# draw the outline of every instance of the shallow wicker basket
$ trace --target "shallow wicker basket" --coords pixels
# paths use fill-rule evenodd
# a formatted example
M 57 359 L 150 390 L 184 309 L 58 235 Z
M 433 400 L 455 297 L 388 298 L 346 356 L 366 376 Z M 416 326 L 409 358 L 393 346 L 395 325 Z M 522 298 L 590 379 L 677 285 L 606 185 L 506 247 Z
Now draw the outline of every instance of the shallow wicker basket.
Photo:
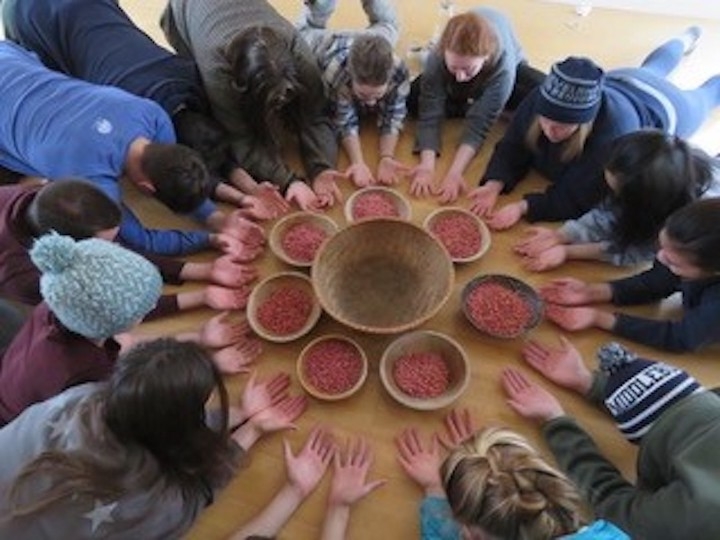
M 304 390 L 315 398 L 327 401 L 335 401 L 345 399 L 356 393 L 363 385 L 367 377 L 368 371 L 368 362 L 367 357 L 364 351 L 357 342 L 345 336 L 337 334 L 331 334 L 316 338 L 306 345 L 301 352 L 298 358 L 296 366 L 296 372 L 300 383 Z M 362 366 L 360 375 L 358 379 L 351 388 L 343 392 L 334 394 L 325 392 L 313 385 L 307 378 L 304 363 L 310 351 L 318 344 L 333 340 L 338 340 L 350 344 L 357 352 L 361 360 Z
M 382 216 L 374 217 L 367 217 L 358 219 L 354 217 L 354 211 L 355 205 L 359 199 L 365 195 L 373 193 L 379 193 L 385 195 L 393 202 L 397 215 L 395 218 L 407 221 L 411 221 L 412 211 L 411 206 L 409 202 L 402 194 L 395 190 L 387 187 L 379 186 L 370 186 L 354 192 L 347 200 L 344 207 L 344 215 L 348 223 L 369 219 L 377 219 Z
M 304 274 L 297 272 L 281 272 L 265 279 L 254 287 L 249 297 L 246 311 L 249 324 L 255 333 L 266 340 L 280 343 L 293 341 L 307 334 L 315 325 L 320 317 L 322 311 L 315 295 L 310 279 Z M 264 327 L 258 319 L 258 309 L 276 290 L 289 286 L 299 288 L 309 294 L 313 302 L 311 311 L 303 327 L 294 332 L 286 334 L 277 334 Z
M 381 358 L 379 373 L 383 385 L 386 390 L 396 401 L 410 408 L 420 410 L 432 410 L 446 407 L 460 397 L 467 387 L 470 379 L 470 369 L 467 357 L 462 346 L 447 335 L 438 332 L 421 330 L 405 334 L 393 341 L 386 349 Z M 395 361 L 402 356 L 414 353 L 437 353 L 443 357 L 449 370 L 450 378 L 450 384 L 446 391 L 437 396 L 428 398 L 413 397 L 402 391 L 397 385 L 393 374 Z
M 312 267 L 312 282 L 322 308 L 338 321 L 354 329 L 371 333 L 391 334 L 406 331 L 418 326 L 436 314 L 448 299 L 454 283 L 454 269 L 447 252 L 437 239 L 420 227 L 402 220 L 386 218 L 360 221 L 343 229 L 323 244 Z
M 286 252 L 283 246 L 283 239 L 286 233 L 294 226 L 305 223 L 315 226 L 323 230 L 327 234 L 328 238 L 338 231 L 338 226 L 332 219 L 324 215 L 310 212 L 295 212 L 280 219 L 273 227 L 269 236 L 269 245 L 273 253 L 282 261 L 290 265 L 298 267 L 310 267 L 312 264 L 312 260 L 306 261 L 296 259 Z
M 511 339 L 519 337 L 539 324 L 542 319 L 544 308 L 544 304 L 538 293 L 531 287 L 524 282 L 514 277 L 500 274 L 489 274 L 475 277 L 464 286 L 461 297 L 462 311 L 471 324 L 479 331 L 497 338 Z M 468 303 L 470 294 L 478 287 L 490 283 L 496 284 L 518 295 L 530 309 L 530 313 L 524 324 L 515 331 L 510 333 L 499 333 L 493 332 L 479 324 L 472 316 Z M 509 312 L 508 317 L 513 316 Z
M 475 214 L 461 207 L 441 207 L 431 212 L 425 219 L 423 225 L 425 229 L 432 233 L 433 226 L 439 220 L 449 216 L 457 215 L 464 216 L 472 222 L 480 236 L 480 246 L 473 254 L 463 257 L 450 255 L 451 259 L 456 263 L 463 263 L 475 261 L 482 257 L 488 250 L 491 244 L 491 237 L 490 232 L 486 224 Z

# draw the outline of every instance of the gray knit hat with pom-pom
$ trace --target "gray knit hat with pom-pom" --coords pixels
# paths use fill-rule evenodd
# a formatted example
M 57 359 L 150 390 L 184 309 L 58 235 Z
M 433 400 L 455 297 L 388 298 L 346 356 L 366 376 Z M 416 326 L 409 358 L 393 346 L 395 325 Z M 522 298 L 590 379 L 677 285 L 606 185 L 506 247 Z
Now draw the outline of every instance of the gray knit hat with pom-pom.
M 130 328 L 142 319 L 156 304 L 162 292 L 162 279 L 156 267 L 142 256 L 105 240 L 94 238 L 76 241 L 70 237 L 52 233 L 38 238 L 30 252 L 31 259 L 41 272 L 40 288 L 42 296 L 53 313 L 67 329 L 90 339 L 105 339 Z

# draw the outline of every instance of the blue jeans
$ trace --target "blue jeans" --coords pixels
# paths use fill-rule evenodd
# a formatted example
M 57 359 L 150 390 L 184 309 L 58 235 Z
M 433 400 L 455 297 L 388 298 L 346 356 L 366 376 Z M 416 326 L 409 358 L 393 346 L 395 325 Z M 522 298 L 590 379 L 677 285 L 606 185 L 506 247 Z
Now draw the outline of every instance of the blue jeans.
M 665 97 L 674 109 L 677 123 L 671 131 L 681 137 L 687 137 L 696 131 L 709 115 L 712 110 L 720 105 L 720 75 L 713 76 L 699 87 L 691 90 L 682 90 L 666 79 L 667 75 L 676 68 L 683 56 L 684 50 L 683 42 L 679 39 L 674 39 L 665 43 L 651 52 L 638 68 L 626 68 L 609 71 L 608 75 L 613 76 L 617 75 L 629 77 L 640 81 L 656 90 Z

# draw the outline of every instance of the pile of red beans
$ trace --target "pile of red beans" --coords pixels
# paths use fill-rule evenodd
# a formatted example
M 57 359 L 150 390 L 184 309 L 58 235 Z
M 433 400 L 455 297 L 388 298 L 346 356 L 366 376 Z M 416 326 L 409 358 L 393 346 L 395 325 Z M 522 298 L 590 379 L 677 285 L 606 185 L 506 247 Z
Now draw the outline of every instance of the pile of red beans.
M 307 322 L 312 311 L 314 303 L 311 294 L 305 290 L 292 286 L 284 286 L 275 290 L 258 306 L 257 319 L 261 326 L 270 333 L 280 336 L 291 335 L 301 330 Z
M 392 197 L 385 193 L 372 191 L 360 194 L 354 200 L 352 208 L 352 213 L 353 219 L 361 219 L 373 217 L 399 217 L 399 212 Z
M 450 373 L 447 364 L 442 355 L 432 352 L 422 352 L 406 354 L 396 359 L 393 366 L 393 378 L 398 388 L 407 395 L 417 398 L 429 398 L 436 397 L 444 393 L 450 387 Z
M 298 223 L 289 227 L 282 236 L 281 243 L 283 251 L 292 259 L 299 262 L 306 263 L 312 262 L 320 246 L 323 242 L 328 237 L 328 233 L 322 228 L 311 223 Z
M 446 248 L 453 259 L 465 259 L 471 257 L 479 252 L 483 241 L 482 234 L 478 226 L 477 221 L 469 216 L 459 213 L 448 213 L 437 217 L 432 223 L 430 227 L 430 232 L 437 237 Z
M 495 282 L 489 281 L 478 284 L 466 299 L 466 306 L 470 317 L 477 328 L 489 334 L 497 337 L 508 338 L 516 337 L 521 334 L 529 327 L 533 317 L 533 309 L 531 305 L 522 294 Z
M 304 358 L 302 367 L 304 378 L 312 387 L 325 394 L 332 395 L 341 394 L 353 388 L 361 377 L 363 364 L 361 354 L 354 345 L 346 341 L 338 339 L 327 339 L 314 344 L 307 352 Z

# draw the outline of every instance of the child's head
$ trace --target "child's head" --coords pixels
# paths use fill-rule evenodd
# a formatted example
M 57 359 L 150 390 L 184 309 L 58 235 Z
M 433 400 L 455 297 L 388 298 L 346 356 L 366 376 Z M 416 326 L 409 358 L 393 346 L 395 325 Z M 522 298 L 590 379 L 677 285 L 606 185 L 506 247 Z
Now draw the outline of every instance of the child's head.
M 481 431 L 451 452 L 442 465 L 441 476 L 449 503 L 457 520 L 465 527 L 471 538 L 501 538 L 507 540 L 540 540 L 553 538 L 574 532 L 580 525 L 581 500 L 574 485 L 560 472 L 549 464 L 525 438 L 510 430 L 502 428 L 489 428 Z
M 439 40 L 438 51 L 443 57 L 446 68 L 455 78 L 457 82 L 467 82 L 476 76 L 484 67 L 493 65 L 498 54 L 498 40 L 494 30 L 488 21 L 473 11 L 453 16 L 448 22 Z
M 77 241 L 70 237 L 51 233 L 36 240 L 30 252 L 31 259 L 41 272 L 40 285 L 41 295 L 53 313 L 67 329 L 92 340 L 102 340 L 132 328 L 156 305 L 162 290 L 162 279 L 156 267 L 142 256 L 110 242 L 95 238 Z
M 347 64 L 352 83 L 352 91 L 354 96 L 363 103 L 372 106 L 386 94 L 394 65 L 394 59 L 392 47 L 388 40 L 378 34 L 362 34 L 354 39 L 350 47 Z
M 619 137 L 614 143 L 606 165 L 606 180 L 614 195 L 614 200 L 618 207 L 617 224 L 615 231 L 618 244 L 624 246 L 654 240 L 669 214 L 695 200 L 705 191 L 712 181 L 714 170 L 712 159 L 701 150 L 693 148 L 681 139 L 658 130 L 642 130 Z
M 686 279 L 700 279 L 720 274 L 720 205 L 720 198 L 711 198 L 693 202 L 676 211 L 669 217 L 659 235 L 660 249 L 657 255 L 658 259 L 677 275 Z
M 112 241 L 116 235 L 121 219 L 121 212 L 117 204 L 98 188 L 86 181 L 75 179 L 61 179 L 44 184 L 28 207 L 26 218 L 35 235 L 41 236 L 51 231 L 70 236 L 77 240 L 95 237 L 102 237 Z
M 140 162 L 140 168 L 152 185 L 152 191 L 154 196 L 173 211 L 180 213 L 189 213 L 196 209 L 210 194 L 211 178 L 202 158 L 198 152 L 184 145 L 176 144 L 150 143 L 144 147 Z
M 108 427 L 122 444 L 142 446 L 153 454 L 164 472 L 185 486 L 197 488 L 203 481 L 212 483 L 213 476 L 225 469 L 226 464 L 217 456 L 226 454 L 228 397 L 224 384 L 207 351 L 197 344 L 166 338 L 139 344 L 120 357 L 104 393 L 104 417 Z M 212 394 L 219 399 L 219 425 L 212 428 L 206 421 L 206 406 Z
M 686 372 L 676 367 L 660 362 L 639 358 L 633 353 L 617 343 L 611 342 L 600 348 L 598 352 L 599 368 L 609 376 L 604 389 L 604 402 L 607 409 L 615 419 L 621 432 L 630 442 L 638 443 L 665 411 L 687 397 L 704 390 L 699 383 Z
M 186 108 L 177 112 L 172 118 L 177 137 L 178 143 L 185 145 L 197 151 L 201 156 L 211 174 L 223 176 L 229 172 L 229 164 L 231 160 L 230 147 L 230 140 L 227 132 L 220 123 L 209 115 L 191 110 Z

